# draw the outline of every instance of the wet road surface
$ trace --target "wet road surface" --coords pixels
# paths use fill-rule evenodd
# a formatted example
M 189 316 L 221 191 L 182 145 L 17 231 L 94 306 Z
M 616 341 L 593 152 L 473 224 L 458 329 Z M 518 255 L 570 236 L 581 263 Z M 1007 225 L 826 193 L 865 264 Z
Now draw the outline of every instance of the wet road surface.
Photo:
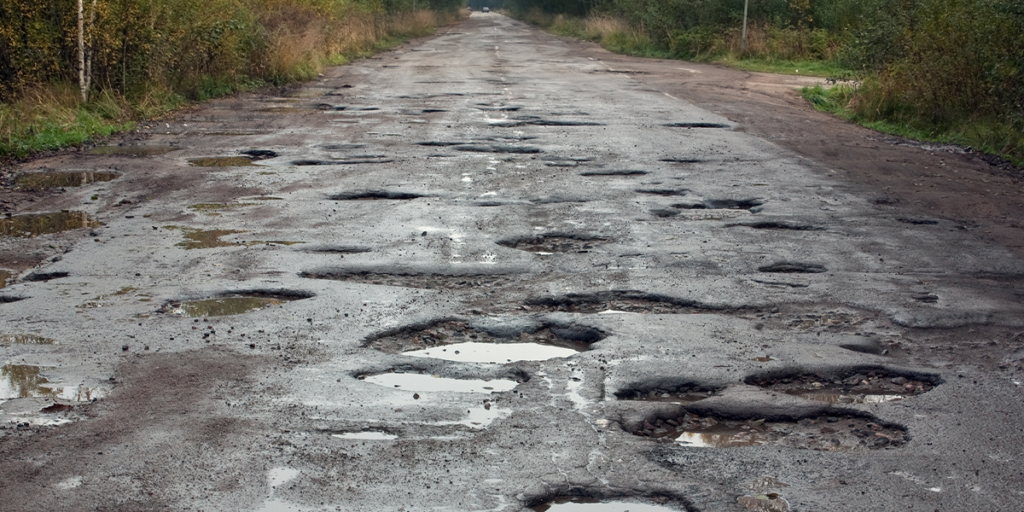
M 479 13 L 443 34 L 331 71 L 302 87 L 219 100 L 92 152 L 62 153 L 23 165 L 32 187 L 48 181 L 33 174 L 74 173 L 3 221 L 0 257 L 7 285 L 1 292 L 0 500 L 6 510 L 567 510 L 922 510 L 1018 510 L 1024 487 L 1019 469 L 1024 440 L 1020 427 L 1024 261 L 947 220 L 910 214 L 728 120 L 572 50 L 574 45 L 498 15 Z

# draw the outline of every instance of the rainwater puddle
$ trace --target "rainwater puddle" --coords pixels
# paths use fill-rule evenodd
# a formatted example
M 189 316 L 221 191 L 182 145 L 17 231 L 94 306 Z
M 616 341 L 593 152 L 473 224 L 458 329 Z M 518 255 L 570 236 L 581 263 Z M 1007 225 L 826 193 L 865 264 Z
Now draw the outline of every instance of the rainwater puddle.
M 647 189 L 637 189 L 636 192 L 638 193 L 654 195 L 665 196 L 683 196 L 688 193 L 688 189 L 680 189 L 658 188 L 649 188 Z
M 472 328 L 460 321 L 438 322 L 426 328 L 405 330 L 370 341 L 367 346 L 374 349 L 416 357 L 427 357 L 452 361 L 502 364 L 518 361 L 536 361 L 570 356 L 589 349 L 590 345 L 606 337 L 605 333 L 591 327 L 573 324 L 565 326 L 545 325 L 522 330 L 512 329 L 500 331 L 500 336 Z
M 213 157 L 192 159 L 188 160 L 190 166 L 197 167 L 236 167 L 251 166 L 255 165 L 251 158 L 243 156 L 235 156 L 233 157 Z
M 595 236 L 583 235 L 571 235 L 550 234 L 533 237 L 503 240 L 496 244 L 515 249 L 538 253 L 574 252 L 579 253 L 587 253 L 597 245 L 610 243 L 611 240 Z
M 84 212 L 61 211 L 63 212 L 40 214 L 29 214 L 0 219 L 0 235 L 4 236 L 25 237 L 35 237 L 40 235 L 58 233 L 75 229 L 92 228 L 100 226 L 98 222 L 94 221 Z
M 215 298 L 177 303 L 172 303 L 161 309 L 165 312 L 192 317 L 224 316 L 241 314 L 283 304 L 283 303 L 308 298 L 303 296 L 267 293 L 259 293 L 250 295 L 232 295 Z
M 400 274 L 369 272 L 363 271 L 328 270 L 316 272 L 304 272 L 300 274 L 303 278 L 324 279 L 388 286 L 393 286 L 424 289 L 441 289 L 445 290 L 484 287 L 495 287 L 507 285 L 514 281 L 513 277 L 502 275 L 472 275 L 416 274 Z
M 332 434 L 332 437 L 343 439 L 358 440 L 391 440 L 398 439 L 399 436 L 382 432 L 348 432 L 350 433 Z
M 50 345 L 56 343 L 53 339 L 31 334 L 0 334 L 0 345 L 18 344 L 31 345 Z
M 390 388 L 421 392 L 449 392 L 472 393 L 492 393 L 508 391 L 515 388 L 519 383 L 508 379 L 495 379 L 491 380 L 473 379 L 460 379 L 446 378 L 434 375 L 406 373 L 385 373 L 361 378 L 367 382 Z
M 84 172 L 56 172 L 21 174 L 15 178 L 16 186 L 23 190 L 34 191 L 60 187 L 77 187 L 96 182 L 107 182 L 120 177 L 120 174 L 109 172 Z
M 773 379 L 748 378 L 746 383 L 807 399 L 836 404 L 851 404 L 880 403 L 896 401 L 925 393 L 933 389 L 937 381 L 936 377 L 909 378 L 882 371 L 870 370 L 833 379 L 826 379 L 816 375 L 806 374 Z
M 616 393 L 616 397 L 620 400 L 631 400 L 674 403 L 679 404 L 687 404 L 696 402 L 712 396 L 716 390 L 704 388 L 699 386 L 691 385 L 680 386 L 655 389 L 645 391 L 641 390 L 621 390 Z
M 676 512 L 681 509 L 661 505 L 629 501 L 609 500 L 601 500 L 596 498 L 578 497 L 558 497 L 551 501 L 531 508 L 534 512 Z
M 848 415 L 842 416 L 823 416 L 796 421 L 734 420 L 711 417 L 702 417 L 689 413 L 681 417 L 666 420 L 658 419 L 654 423 L 646 422 L 633 434 L 656 439 L 671 440 L 682 446 L 712 448 L 726 448 L 773 445 L 797 449 L 809 449 L 823 451 L 844 451 L 866 449 L 877 449 L 902 446 L 909 439 L 902 427 L 881 424 L 872 418 Z
M 5 288 L 9 279 L 12 277 L 12 272 L 5 270 L 0 270 L 0 289 Z
M 753 512 L 788 512 L 790 508 L 789 502 L 777 493 L 768 493 L 768 494 L 753 496 L 743 496 L 737 499 L 737 502 L 747 510 Z
M 237 246 L 241 244 L 221 240 L 221 237 L 233 234 L 245 233 L 244 231 L 232 230 L 202 230 L 191 228 L 175 226 L 164 226 L 164 229 L 180 229 L 185 240 L 174 245 L 183 248 L 187 250 Z
M 52 383 L 39 374 L 44 368 L 31 365 L 17 365 L 9 364 L 0 367 L 0 400 L 4 400 L 20 398 L 46 398 L 77 402 L 86 402 L 106 396 L 106 390 L 102 388 L 92 388 L 81 385 L 65 385 L 58 383 Z M 57 412 L 57 410 L 50 411 L 43 412 Z
M 147 157 L 150 156 L 156 156 L 183 149 L 178 147 L 162 146 L 98 146 L 90 151 L 90 154 L 99 155 L 121 155 Z

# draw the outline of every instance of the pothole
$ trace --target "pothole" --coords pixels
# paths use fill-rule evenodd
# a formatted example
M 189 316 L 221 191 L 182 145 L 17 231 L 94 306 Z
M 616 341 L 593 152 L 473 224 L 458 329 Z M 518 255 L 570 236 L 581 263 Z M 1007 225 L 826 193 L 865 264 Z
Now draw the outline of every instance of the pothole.
M 80 172 L 47 172 L 20 174 L 15 179 L 15 183 L 18 188 L 28 191 L 36 191 L 61 187 L 77 187 L 97 182 L 107 182 L 119 178 L 121 174 L 110 172 L 82 171 Z
M 510 239 L 498 241 L 498 245 L 515 249 L 543 254 L 563 253 L 567 252 L 586 253 L 594 249 L 596 245 L 611 243 L 610 239 L 592 235 L 548 234 L 536 236 Z
M 43 369 L 41 366 L 8 364 L 0 367 L 0 376 L 5 377 L 0 380 L 0 400 L 6 400 L 22 398 L 42 398 L 57 399 L 74 402 L 86 402 L 106 396 L 106 389 L 98 387 L 90 387 L 82 385 L 64 385 L 60 383 L 52 383 L 40 374 Z
M 648 211 L 653 215 L 657 217 L 664 218 L 669 218 L 674 217 L 680 215 L 680 211 L 671 209 L 652 209 Z
M 27 345 L 51 345 L 55 343 L 55 339 L 48 338 L 33 334 L 15 334 L 5 333 L 0 335 L 0 345 L 20 344 Z
M 631 290 L 615 290 L 584 294 L 569 294 L 561 296 L 528 299 L 525 303 L 525 309 L 532 312 L 541 311 L 553 311 L 591 314 L 624 312 L 664 314 L 720 312 L 745 308 L 726 308 L 709 306 L 695 301 Z
M 715 388 L 689 383 L 677 385 L 666 385 L 653 388 L 633 389 L 625 389 L 617 391 L 614 395 L 620 400 L 626 400 L 660 402 L 679 404 L 690 404 L 712 396 L 720 388 Z
M 466 152 L 499 153 L 514 154 L 534 154 L 541 153 L 541 149 L 533 146 L 490 145 L 481 145 L 475 144 L 473 145 L 461 145 L 452 147 L 457 151 Z
M 632 170 L 626 169 L 624 170 L 604 170 L 588 171 L 580 173 L 580 176 L 589 176 L 593 177 L 604 176 L 636 176 L 649 174 L 649 171 L 637 170 Z
M 25 299 L 28 297 L 10 296 L 0 296 L 0 304 L 11 303 L 20 301 Z
M 156 156 L 183 149 L 179 147 L 161 146 L 98 146 L 89 151 L 90 154 L 97 155 L 118 155 L 146 157 L 151 156 Z
M 368 190 L 366 191 L 357 191 L 340 193 L 329 196 L 329 199 L 338 201 L 345 200 L 410 200 L 423 197 L 427 197 L 422 194 L 407 192 L 384 190 Z
M 23 278 L 22 280 L 28 282 L 46 282 L 55 279 L 65 278 L 69 276 L 69 272 L 35 272 Z
M 827 271 L 826 267 L 818 264 L 814 264 L 795 262 L 780 262 L 758 267 L 758 272 L 773 273 L 823 273 Z
M 715 129 L 730 128 L 730 125 L 722 123 L 700 122 L 678 122 L 674 123 L 668 123 L 663 126 L 675 128 L 708 128 Z
M 10 271 L 6 270 L 0 270 L 0 289 L 5 288 L 8 282 L 13 275 Z
M 932 390 L 939 381 L 936 376 L 912 376 L 898 375 L 888 371 L 873 369 L 869 369 L 829 378 L 814 374 L 802 374 L 771 378 L 751 377 L 746 379 L 746 383 L 810 400 L 819 401 L 835 404 L 851 404 L 880 403 L 896 401 L 922 394 Z
M 529 508 L 536 512 L 659 512 L 677 512 L 690 509 L 685 507 L 679 508 L 643 501 L 634 498 L 612 499 L 604 499 L 574 496 L 561 496 Z M 657 500 L 666 502 L 669 500 Z
M 303 272 L 299 275 L 304 278 L 321 279 L 354 282 L 378 285 L 426 289 L 464 289 L 484 287 L 498 287 L 512 283 L 514 278 L 506 275 L 484 274 L 466 274 L 450 275 L 426 273 L 392 273 L 365 271 L 333 270 Z
M 674 157 L 665 158 L 659 159 L 659 161 L 668 163 L 687 164 L 702 163 L 705 161 L 701 159 L 692 158 Z
M 753 208 L 764 204 L 763 200 L 756 198 L 751 198 L 747 199 L 729 199 L 705 200 L 700 202 L 690 203 L 681 203 L 670 205 L 674 208 L 683 209 L 718 209 L 741 210 L 749 210 Z
M 327 254 L 355 254 L 371 252 L 373 250 L 369 247 L 352 245 L 332 245 L 328 246 L 317 246 L 305 248 L 303 252 Z
M 177 229 L 181 231 L 185 240 L 174 245 L 187 250 L 239 246 L 238 243 L 221 240 L 221 237 L 233 234 L 245 233 L 245 231 L 233 230 L 203 230 L 192 228 L 176 226 L 164 226 L 164 229 Z
M 253 291 L 249 292 L 226 294 L 215 298 L 167 303 L 157 312 L 193 317 L 225 316 L 241 314 L 283 304 L 288 302 L 310 298 L 312 294 L 301 292 L 275 291 Z
M 195 167 L 235 167 L 254 166 L 253 159 L 246 156 L 233 156 L 231 157 L 212 157 L 189 159 L 189 165 Z
M 679 417 L 665 420 L 659 419 L 652 423 L 645 421 L 641 429 L 634 431 L 635 435 L 675 442 L 680 445 L 692 447 L 729 448 L 774 445 L 797 449 L 808 449 L 824 451 L 843 451 L 867 449 L 878 449 L 903 446 L 909 439 L 906 429 L 898 426 L 884 424 L 870 417 L 841 414 L 802 419 L 797 421 L 767 421 L 763 419 L 750 419 L 744 420 L 720 418 L 686 413 Z
M 737 498 L 737 502 L 747 510 L 753 512 L 786 512 L 790 511 L 790 506 L 787 500 L 778 493 L 768 493 L 766 494 L 753 496 L 749 495 Z
M 356 440 L 391 440 L 398 439 L 398 435 L 380 431 L 362 431 L 358 432 L 348 432 L 332 434 L 332 437 L 343 439 Z
M 388 163 L 393 162 L 393 159 L 387 158 L 386 155 L 353 155 L 343 158 L 334 158 L 326 160 L 308 159 L 303 159 L 292 161 L 292 165 L 301 166 L 347 165 L 377 164 L 382 163 Z
M 637 193 L 654 195 L 665 196 L 683 196 L 687 194 L 689 190 L 685 189 L 659 188 L 648 188 L 646 189 L 637 189 L 636 191 Z
M 58 233 L 75 229 L 92 228 L 97 227 L 101 224 L 93 220 L 85 212 L 67 211 L 37 214 L 28 214 L 0 219 L 0 235 L 18 237 L 34 237 L 46 234 Z
M 741 223 L 728 224 L 724 227 L 747 227 L 752 229 L 765 230 L 782 230 L 805 231 L 813 231 L 824 230 L 824 227 L 786 222 L 772 221 L 765 221 L 767 222 Z
M 509 391 L 513 389 L 521 383 L 510 379 L 459 379 L 442 377 L 437 375 L 414 373 L 391 372 L 357 377 L 358 379 L 387 388 L 427 393 L 432 392 L 482 393 L 487 394 Z
M 201 213 L 215 215 L 218 211 L 254 206 L 259 206 L 259 203 L 197 203 L 186 206 L 189 209 Z
M 386 352 L 418 357 L 424 357 L 454 361 L 500 364 L 521 361 L 537 361 L 570 356 L 589 349 L 590 345 L 606 337 L 604 332 L 586 325 L 539 323 L 527 320 L 521 323 L 500 324 L 489 328 L 470 326 L 467 322 L 451 320 L 436 322 L 426 327 L 406 328 L 371 339 L 365 346 Z
M 914 225 L 937 225 L 939 222 L 936 220 L 927 219 L 907 218 L 902 217 L 895 219 L 899 222 Z

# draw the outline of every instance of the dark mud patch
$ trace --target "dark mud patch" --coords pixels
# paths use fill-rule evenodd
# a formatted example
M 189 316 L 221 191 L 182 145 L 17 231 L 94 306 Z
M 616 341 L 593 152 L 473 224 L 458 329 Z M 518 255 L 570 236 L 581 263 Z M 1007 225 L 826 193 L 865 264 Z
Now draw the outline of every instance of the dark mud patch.
M 546 254 L 559 253 L 588 253 L 598 245 L 609 243 L 613 240 L 592 235 L 547 234 L 538 236 L 508 239 L 496 242 L 498 245 L 524 251 Z
M 535 154 L 543 152 L 540 148 L 532 146 L 493 145 L 486 145 L 475 144 L 471 145 L 464 145 L 454 146 L 453 149 L 457 151 L 466 152 L 494 153 L 511 154 Z
M 0 219 L 0 236 L 23 237 L 36 237 L 41 235 L 58 233 L 76 229 L 93 228 L 100 226 L 100 222 L 93 221 L 85 212 L 63 211 L 62 212 L 38 214 L 28 214 Z
M 692 383 L 684 383 L 676 385 L 663 385 L 651 387 L 645 386 L 635 386 L 617 391 L 615 395 L 617 399 L 623 400 L 662 402 L 681 404 L 689 404 L 702 400 L 711 396 L 722 388 L 710 387 Z
M 592 327 L 576 324 L 559 324 L 540 322 L 528 318 L 506 322 L 472 325 L 460 320 L 443 320 L 424 325 L 415 325 L 384 333 L 365 342 L 363 346 L 386 352 L 459 361 L 491 363 L 500 364 L 522 360 L 542 360 L 559 357 L 566 357 L 589 349 L 591 345 L 607 337 L 607 333 Z
M 90 154 L 97 155 L 108 155 L 129 156 L 146 157 L 162 155 L 174 151 L 182 149 L 178 147 L 162 146 L 98 146 L 89 151 Z
M 408 192 L 384 190 L 368 190 L 364 191 L 356 191 L 340 193 L 329 196 L 330 200 L 340 201 L 357 200 L 411 200 L 427 196 L 421 194 Z
M 109 172 L 81 171 L 83 172 L 47 172 L 20 174 L 15 177 L 15 184 L 19 189 L 29 191 L 38 191 L 53 188 L 78 187 L 97 182 L 109 182 L 121 176 L 117 173 Z
M 681 416 L 668 419 L 658 419 L 653 422 L 645 421 L 641 428 L 632 433 L 636 435 L 666 441 L 673 441 L 681 446 L 715 448 L 732 448 L 771 445 L 794 449 L 806 449 L 824 451 L 874 450 L 902 446 L 910 439 L 904 427 L 882 423 L 867 415 L 839 414 L 801 419 L 797 421 L 767 421 L 763 419 L 732 419 L 686 413 Z
M 601 498 L 584 496 L 560 496 L 553 498 L 547 498 L 542 502 L 528 508 L 535 512 L 670 512 L 674 512 L 695 510 L 686 503 L 664 497 L 641 498 L 635 497 Z
M 826 267 L 818 264 L 803 263 L 797 262 L 780 262 L 758 267 L 758 272 L 771 273 L 823 273 L 827 271 Z
M 168 302 L 157 311 L 160 313 L 173 314 L 191 317 L 201 317 L 224 316 L 241 314 L 312 297 L 311 293 L 296 291 L 262 290 L 223 294 L 214 298 L 186 301 L 176 301 Z M 209 333 L 204 333 L 204 338 L 208 337 Z
M 739 311 L 743 308 L 730 309 L 710 306 L 691 300 L 630 290 L 620 290 L 618 291 L 605 291 L 589 294 L 571 294 L 555 297 L 532 298 L 525 302 L 525 309 L 532 312 L 566 312 L 591 314 L 609 311 L 660 314 L 702 313 L 730 311 Z
M 515 281 L 514 277 L 505 275 L 491 274 L 456 274 L 450 275 L 431 273 L 398 273 L 346 270 L 307 271 L 300 273 L 301 278 L 322 279 L 389 286 L 424 289 L 436 289 L 441 290 L 498 287 L 509 285 Z
M 685 196 L 689 191 L 686 189 L 658 188 L 647 188 L 643 189 L 636 189 L 636 193 L 662 196 Z
M 760 198 L 750 198 L 748 199 L 738 199 L 740 200 L 730 199 L 706 200 L 694 203 L 682 203 L 670 205 L 674 208 L 683 209 L 717 209 L 740 210 L 750 210 L 765 203 Z
M 730 125 L 722 123 L 700 122 L 677 122 L 675 123 L 668 123 L 662 126 L 674 128 L 687 128 L 710 129 L 727 129 L 732 127 Z
M 26 282 L 46 282 L 55 279 L 65 278 L 69 276 L 69 272 L 35 272 L 21 279 Z
M 740 223 L 728 224 L 724 227 L 745 227 L 760 230 L 780 230 L 803 231 L 819 231 L 827 229 L 819 226 L 775 221 L 765 221 L 767 222 L 745 223 Z
M 235 156 L 231 157 L 212 157 L 192 159 L 188 160 L 190 166 L 197 167 L 219 168 L 222 167 L 238 167 L 253 166 L 253 159 L 246 156 Z
M 762 377 L 754 376 L 746 379 L 745 383 L 811 400 L 836 404 L 850 404 L 881 403 L 901 400 L 928 392 L 941 382 L 940 377 L 933 375 L 907 374 L 903 375 L 880 369 L 860 369 L 830 377 L 820 374 L 800 374 L 771 377 Z
M 637 176 L 650 174 L 648 171 L 638 170 L 598 170 L 596 171 L 589 171 L 580 173 L 580 176 L 589 176 L 593 177 L 604 176 Z

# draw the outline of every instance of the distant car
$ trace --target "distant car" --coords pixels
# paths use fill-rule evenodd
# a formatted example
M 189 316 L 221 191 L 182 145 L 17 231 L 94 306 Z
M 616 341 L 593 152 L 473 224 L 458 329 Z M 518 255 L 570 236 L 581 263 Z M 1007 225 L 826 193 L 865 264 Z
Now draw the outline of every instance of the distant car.
M 487 13 L 491 12 L 490 11 L 489 7 L 483 7 L 482 10 L 482 12 Z

